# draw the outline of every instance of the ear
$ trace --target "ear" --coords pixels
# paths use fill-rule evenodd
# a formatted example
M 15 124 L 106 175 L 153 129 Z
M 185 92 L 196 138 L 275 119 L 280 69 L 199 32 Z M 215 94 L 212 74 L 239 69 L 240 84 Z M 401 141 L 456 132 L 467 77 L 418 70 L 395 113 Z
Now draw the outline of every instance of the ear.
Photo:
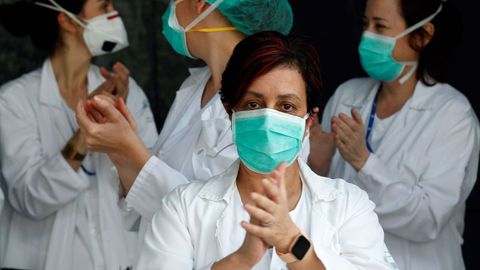
M 59 13 L 59 14 L 57 17 L 57 21 L 59 25 L 60 29 L 61 29 L 67 32 L 74 33 L 78 31 L 77 24 L 70 18 L 65 14 L 63 13 Z
M 433 37 L 435 32 L 435 27 L 433 23 L 430 22 L 423 26 L 424 31 L 427 33 L 422 40 L 419 41 L 421 46 L 421 48 L 423 48 L 429 44 Z
M 318 121 L 318 115 L 319 109 L 318 107 L 314 107 L 309 117 L 306 121 L 307 128 L 309 128 L 313 125 L 315 121 Z
M 196 10 L 197 14 L 200 14 L 210 6 L 210 4 L 209 4 L 204 0 L 196 0 L 195 2 Z

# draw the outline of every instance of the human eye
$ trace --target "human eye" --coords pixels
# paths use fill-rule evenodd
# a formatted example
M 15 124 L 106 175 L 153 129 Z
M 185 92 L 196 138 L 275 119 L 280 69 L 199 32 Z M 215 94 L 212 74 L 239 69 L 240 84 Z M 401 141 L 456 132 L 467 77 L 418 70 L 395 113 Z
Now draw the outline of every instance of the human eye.
M 247 108 L 251 110 L 259 109 L 260 107 L 260 106 L 257 102 L 253 101 L 251 101 L 247 103 Z
M 292 112 L 296 109 L 295 105 L 294 105 L 290 103 L 284 103 L 286 104 L 282 104 L 282 111 L 287 112 Z

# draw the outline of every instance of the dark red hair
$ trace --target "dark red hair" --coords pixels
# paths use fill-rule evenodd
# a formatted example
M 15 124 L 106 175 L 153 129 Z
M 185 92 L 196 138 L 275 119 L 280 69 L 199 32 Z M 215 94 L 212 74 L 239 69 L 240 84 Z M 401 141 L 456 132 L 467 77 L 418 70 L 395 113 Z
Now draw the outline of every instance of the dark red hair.
M 222 84 L 221 93 L 222 101 L 230 108 L 234 108 L 241 99 L 249 87 L 256 79 L 278 67 L 285 66 L 293 68 L 299 71 L 303 78 L 306 86 L 307 96 L 307 106 L 309 111 L 316 107 L 318 103 L 322 83 L 319 65 L 319 56 L 313 44 L 307 39 L 297 36 L 285 36 L 279 33 L 278 32 L 261 32 L 250 36 L 241 41 L 234 50 L 232 55 L 222 76 Z

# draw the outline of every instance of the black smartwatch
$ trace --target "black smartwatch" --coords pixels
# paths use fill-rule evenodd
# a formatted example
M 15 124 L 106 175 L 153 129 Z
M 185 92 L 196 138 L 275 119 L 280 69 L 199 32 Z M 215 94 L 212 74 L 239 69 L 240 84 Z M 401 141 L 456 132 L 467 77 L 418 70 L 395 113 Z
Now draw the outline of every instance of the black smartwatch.
M 285 254 L 277 252 L 277 254 L 282 260 L 288 264 L 291 263 L 301 260 L 302 260 L 310 248 L 311 247 L 311 243 L 310 242 L 304 235 L 300 234 L 295 240 L 292 244 L 289 250 L 290 252 Z

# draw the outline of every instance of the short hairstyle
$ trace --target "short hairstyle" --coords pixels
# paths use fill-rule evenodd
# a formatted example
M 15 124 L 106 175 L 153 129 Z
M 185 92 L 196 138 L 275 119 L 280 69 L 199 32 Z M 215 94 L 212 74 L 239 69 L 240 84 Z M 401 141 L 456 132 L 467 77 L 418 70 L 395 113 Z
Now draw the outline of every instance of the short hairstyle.
M 238 103 L 252 83 L 258 78 L 278 67 L 284 66 L 298 70 L 302 77 L 306 86 L 307 102 L 307 107 L 309 111 L 318 106 L 321 91 L 323 87 L 319 65 L 319 56 L 312 42 L 305 38 L 298 36 L 286 36 L 277 32 L 269 31 L 255 34 L 244 39 L 236 46 L 223 74 L 221 92 L 222 102 L 230 108 L 234 108 Z

